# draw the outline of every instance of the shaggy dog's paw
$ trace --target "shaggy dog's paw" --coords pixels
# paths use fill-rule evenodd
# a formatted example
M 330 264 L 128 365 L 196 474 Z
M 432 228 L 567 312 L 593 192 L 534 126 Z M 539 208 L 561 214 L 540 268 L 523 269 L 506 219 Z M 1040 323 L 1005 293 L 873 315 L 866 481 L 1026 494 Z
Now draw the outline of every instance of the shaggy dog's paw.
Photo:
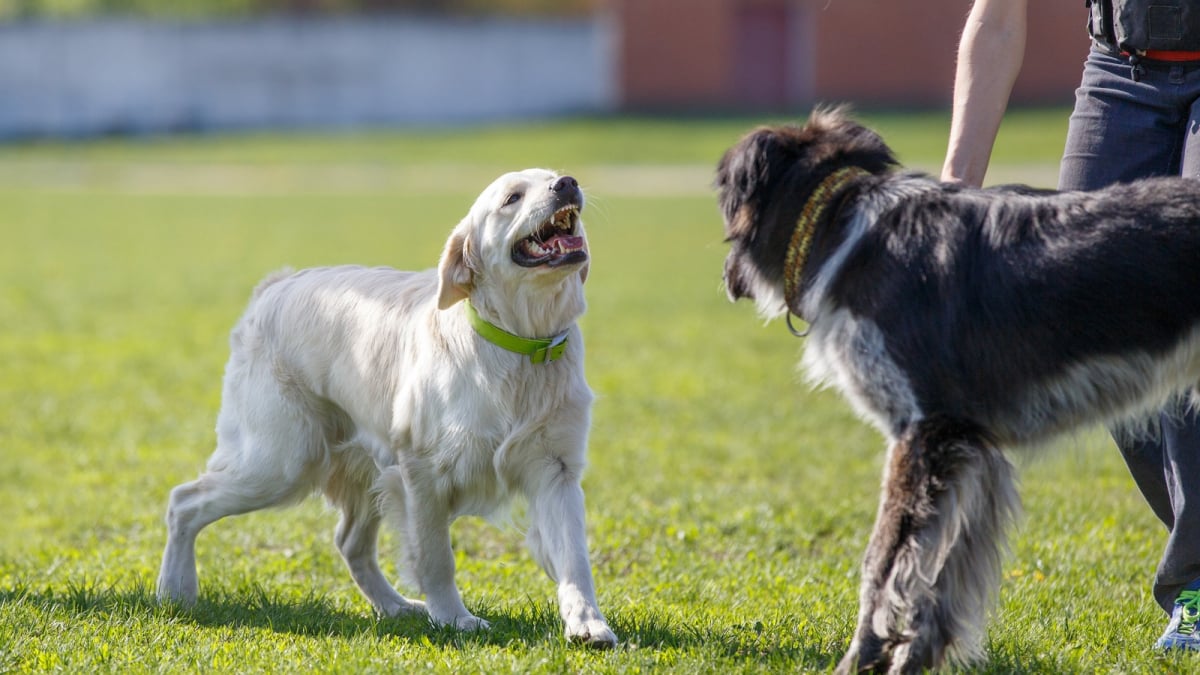
M 889 655 L 885 654 L 878 648 L 861 649 L 857 646 L 852 646 L 839 662 L 834 672 L 838 675 L 851 675 L 864 672 L 892 672 Z

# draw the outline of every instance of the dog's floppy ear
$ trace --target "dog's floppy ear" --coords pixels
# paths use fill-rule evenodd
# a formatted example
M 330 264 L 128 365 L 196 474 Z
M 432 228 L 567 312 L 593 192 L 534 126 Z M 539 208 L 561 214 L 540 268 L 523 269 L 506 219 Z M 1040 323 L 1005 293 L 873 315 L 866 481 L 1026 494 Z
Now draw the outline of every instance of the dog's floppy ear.
M 443 310 L 469 297 L 473 282 L 473 273 L 470 261 L 471 254 L 467 227 L 463 222 L 456 228 L 447 242 L 439 263 L 438 307 Z
M 785 154 L 779 138 L 779 129 L 761 126 L 742 136 L 738 143 L 726 151 L 718 163 L 715 185 L 719 192 L 718 203 L 729 230 L 726 234 L 742 236 L 745 223 L 753 222 L 744 216 L 754 213 L 755 208 L 752 204 L 760 199 L 759 191 L 768 184 L 774 173 L 772 166 L 776 158 Z

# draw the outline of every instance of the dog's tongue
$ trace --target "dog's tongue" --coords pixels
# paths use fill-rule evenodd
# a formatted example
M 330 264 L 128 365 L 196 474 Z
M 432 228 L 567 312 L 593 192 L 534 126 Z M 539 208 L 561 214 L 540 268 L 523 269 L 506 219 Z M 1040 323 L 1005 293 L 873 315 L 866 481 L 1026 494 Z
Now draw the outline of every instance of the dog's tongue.
M 520 243 L 520 254 L 530 262 L 525 266 L 547 265 L 554 266 L 585 260 L 587 256 L 586 240 L 581 236 L 558 233 L 541 242 L 533 237 L 527 238 Z
M 544 246 L 558 254 L 563 254 L 581 250 L 585 248 L 584 238 L 580 236 L 568 235 L 557 235 L 545 242 Z

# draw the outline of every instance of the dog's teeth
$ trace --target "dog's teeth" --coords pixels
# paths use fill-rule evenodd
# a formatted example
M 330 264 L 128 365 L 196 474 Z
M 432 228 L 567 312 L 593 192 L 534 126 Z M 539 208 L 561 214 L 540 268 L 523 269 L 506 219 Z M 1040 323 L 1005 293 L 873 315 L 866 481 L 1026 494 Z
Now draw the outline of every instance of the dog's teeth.
M 541 242 L 534 239 L 530 239 L 525 241 L 525 247 L 526 253 L 532 257 L 540 257 L 550 252 L 542 246 Z

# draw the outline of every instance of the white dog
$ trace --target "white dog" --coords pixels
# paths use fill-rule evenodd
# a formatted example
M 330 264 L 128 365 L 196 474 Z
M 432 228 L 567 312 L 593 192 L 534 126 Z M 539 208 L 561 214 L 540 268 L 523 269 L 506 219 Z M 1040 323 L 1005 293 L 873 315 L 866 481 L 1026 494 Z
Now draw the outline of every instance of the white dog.
M 198 596 L 194 541 L 202 528 L 223 517 L 299 500 L 319 488 L 342 513 L 334 538 L 355 582 L 377 611 L 385 615 L 426 612 L 434 623 L 475 630 L 489 625 L 466 609 L 455 583 L 449 525 L 458 515 L 493 513 L 518 494 L 529 501 L 528 546 L 557 587 L 567 638 L 606 648 L 617 641 L 598 608 L 586 545 L 582 479 L 592 396 L 583 374 L 583 341 L 576 321 L 586 309 L 582 287 L 588 271 L 588 251 L 580 214 L 585 199 L 575 179 L 536 168 L 500 176 L 481 195 L 451 235 L 437 270 L 406 272 L 385 268 L 333 267 L 272 276 L 260 284 L 232 336 L 217 427 L 217 446 L 202 477 L 173 489 L 167 514 L 169 533 L 158 584 L 159 598 L 189 604 Z M 388 583 L 377 564 L 376 541 L 381 517 L 386 514 L 398 525 L 408 570 L 426 602 L 406 599 Z

